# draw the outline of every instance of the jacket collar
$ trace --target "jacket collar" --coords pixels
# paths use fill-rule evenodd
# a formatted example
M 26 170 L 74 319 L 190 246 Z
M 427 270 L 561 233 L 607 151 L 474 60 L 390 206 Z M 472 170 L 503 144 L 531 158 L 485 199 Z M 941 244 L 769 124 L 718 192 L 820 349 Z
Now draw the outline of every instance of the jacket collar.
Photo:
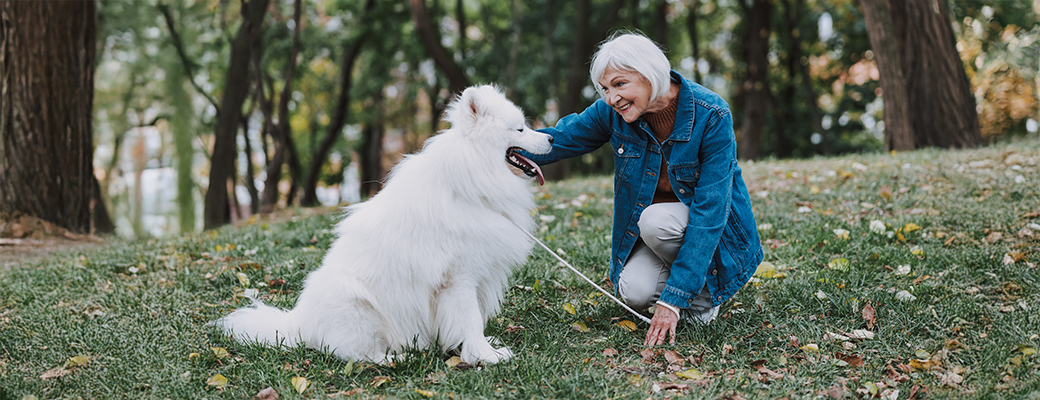
M 679 98 L 677 106 L 676 119 L 673 131 L 669 137 L 670 141 L 681 141 L 686 142 L 691 140 L 695 117 L 695 109 L 693 87 L 689 81 L 681 77 L 678 73 L 674 71 L 670 71 L 671 81 L 680 84 Z

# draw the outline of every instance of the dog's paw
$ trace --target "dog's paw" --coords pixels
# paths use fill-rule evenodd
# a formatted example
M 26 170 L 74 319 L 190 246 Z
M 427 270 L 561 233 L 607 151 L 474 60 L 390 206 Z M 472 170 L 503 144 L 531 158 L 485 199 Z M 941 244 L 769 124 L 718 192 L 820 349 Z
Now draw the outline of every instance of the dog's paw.
M 513 357 L 513 352 L 507 347 L 494 348 L 489 344 L 484 344 L 479 351 L 473 348 L 467 348 L 464 346 L 461 357 L 463 361 L 474 365 L 478 361 L 487 364 L 493 364 L 505 361 Z

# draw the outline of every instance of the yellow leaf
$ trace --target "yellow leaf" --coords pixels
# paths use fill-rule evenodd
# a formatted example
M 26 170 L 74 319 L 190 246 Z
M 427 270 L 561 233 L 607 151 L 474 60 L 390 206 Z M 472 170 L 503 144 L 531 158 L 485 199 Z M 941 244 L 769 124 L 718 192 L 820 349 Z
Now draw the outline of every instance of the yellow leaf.
M 847 269 L 851 262 L 847 259 L 842 257 L 841 258 L 837 258 L 828 263 L 828 267 L 833 269 L 842 270 Z
M 923 250 L 918 246 L 913 246 L 911 249 L 911 253 L 916 256 L 923 256 L 924 254 Z
M 446 364 L 449 368 L 453 368 L 457 365 L 462 362 L 461 358 L 458 356 L 454 356 L 445 361 Z
M 613 324 L 629 332 L 634 332 L 637 328 L 634 322 L 627 320 L 623 320 Z
M 818 186 L 814 185 L 812 185 L 810 189 L 811 194 L 819 194 L 821 190 L 820 189 Z
M 572 324 L 571 323 L 571 328 L 572 328 L 580 332 L 587 332 L 590 330 L 589 329 L 584 323 L 579 321 Z
M 753 276 L 766 279 L 770 279 L 776 276 L 777 270 L 775 266 L 771 263 L 767 261 L 764 261 L 759 264 Z
M 306 390 L 310 383 L 307 379 L 303 377 L 298 376 L 291 379 L 291 384 L 296 390 L 299 394 L 303 394 Z
M 937 364 L 929 359 L 911 359 L 908 363 L 910 367 L 921 370 L 927 370 L 931 368 Z
M 206 382 L 207 386 L 212 386 L 218 388 L 225 388 L 228 384 L 228 379 L 220 374 L 216 374 L 209 378 Z
M 190 353 L 189 356 L 189 360 L 192 359 L 199 357 L 200 357 L 200 354 L 198 353 Z
M 353 361 L 349 361 L 345 367 L 344 366 L 343 371 L 344 375 L 351 375 L 354 370 L 354 365 Z
M 250 284 L 250 280 L 247 275 L 241 272 L 236 272 L 236 276 L 238 280 L 243 287 L 248 287 Z
M 908 233 L 911 232 L 922 229 L 920 226 L 914 223 L 908 223 L 903 227 L 903 231 Z
M 563 307 L 563 309 L 569 313 L 570 314 L 575 315 L 576 313 L 576 311 L 574 307 L 571 303 L 565 303 Z
M 799 348 L 805 351 L 810 352 L 819 352 L 819 348 L 817 344 L 811 343 L 800 347 Z
M 72 357 L 67 360 L 65 364 L 65 368 L 84 366 L 88 364 L 91 358 L 81 355 L 77 355 L 79 356 Z
M 376 376 L 373 380 L 371 384 L 372 387 L 378 387 L 386 383 L 391 381 L 391 378 L 387 376 Z
M 436 393 L 432 391 L 426 390 L 415 389 L 415 392 L 425 397 L 430 398 L 428 397 L 433 397 Z
M 211 349 L 216 357 L 219 358 L 225 357 L 229 356 L 229 355 L 226 349 L 222 347 L 213 347 Z
M 219 252 L 222 251 L 222 247 L 221 245 L 217 245 L 215 248 L 215 251 Z
M 704 379 L 705 375 L 700 372 L 696 369 L 688 369 L 686 370 L 675 373 L 677 377 L 694 380 Z
M 903 232 L 902 228 L 896 230 L 896 238 L 901 242 L 906 243 L 907 240 L 903 234 Z
M 1025 346 L 1024 345 L 1019 347 L 1019 351 L 1025 356 L 1031 356 L 1037 354 L 1037 350 L 1035 347 Z

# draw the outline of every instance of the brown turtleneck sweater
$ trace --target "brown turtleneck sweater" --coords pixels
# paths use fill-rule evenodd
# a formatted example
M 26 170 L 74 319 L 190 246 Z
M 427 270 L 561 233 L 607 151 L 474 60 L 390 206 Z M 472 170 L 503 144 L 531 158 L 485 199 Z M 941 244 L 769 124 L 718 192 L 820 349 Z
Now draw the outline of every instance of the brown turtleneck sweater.
M 676 118 L 678 97 L 677 95 L 664 110 L 654 113 L 648 113 L 643 115 L 659 143 L 664 144 L 672 132 Z M 662 162 L 658 177 L 658 181 L 652 203 L 679 202 L 679 200 L 672 189 L 667 172 L 668 160 L 662 157 Z

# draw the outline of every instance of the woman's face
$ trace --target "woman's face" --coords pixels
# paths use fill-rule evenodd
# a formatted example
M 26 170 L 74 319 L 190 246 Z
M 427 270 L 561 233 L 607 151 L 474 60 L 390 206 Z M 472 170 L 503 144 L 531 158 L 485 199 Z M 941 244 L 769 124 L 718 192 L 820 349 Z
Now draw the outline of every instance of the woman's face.
M 650 83 L 644 76 L 634 71 L 621 71 L 607 66 L 599 81 L 604 93 L 604 101 L 621 115 L 626 122 L 631 123 L 638 119 L 647 109 L 650 104 L 650 98 L 652 90 Z

